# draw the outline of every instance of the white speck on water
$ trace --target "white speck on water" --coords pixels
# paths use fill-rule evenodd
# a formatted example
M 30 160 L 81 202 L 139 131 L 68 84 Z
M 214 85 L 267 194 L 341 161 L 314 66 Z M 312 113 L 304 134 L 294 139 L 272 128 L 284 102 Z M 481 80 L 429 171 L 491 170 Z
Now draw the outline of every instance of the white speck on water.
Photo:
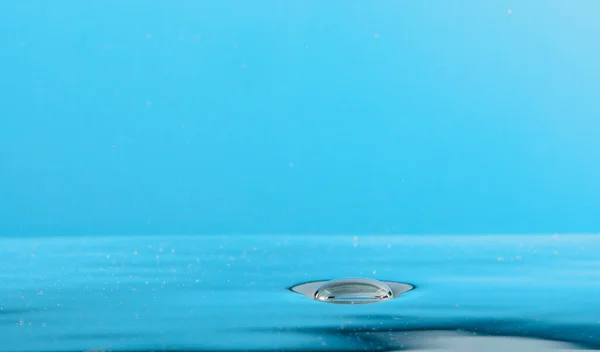
M 152 101 L 148 100 L 147 102 L 146 100 L 146 105 L 148 106 L 152 105 Z
M 507 12 L 508 15 L 511 15 L 512 13 L 512 9 L 508 9 Z
M 375 35 L 373 35 L 375 39 L 379 38 L 380 36 L 381 35 L 377 32 L 375 33 L 373 34 Z

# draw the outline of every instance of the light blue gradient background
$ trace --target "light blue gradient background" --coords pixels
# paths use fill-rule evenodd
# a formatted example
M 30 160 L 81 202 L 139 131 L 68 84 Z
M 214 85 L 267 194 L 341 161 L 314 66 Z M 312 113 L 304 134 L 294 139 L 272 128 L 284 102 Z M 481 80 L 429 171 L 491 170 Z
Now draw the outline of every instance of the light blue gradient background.
M 60 1 L 4 0 L 0 4 L 0 236 L 118 234 L 226 234 L 515 233 L 594 232 L 600 230 L 600 6 L 599 1 L 200 1 Z

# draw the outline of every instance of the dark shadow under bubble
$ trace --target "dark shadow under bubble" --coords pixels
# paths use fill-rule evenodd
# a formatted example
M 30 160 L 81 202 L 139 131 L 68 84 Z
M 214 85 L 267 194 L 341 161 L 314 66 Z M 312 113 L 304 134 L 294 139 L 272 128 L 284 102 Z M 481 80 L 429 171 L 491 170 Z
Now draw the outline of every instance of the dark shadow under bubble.
M 416 338 L 414 333 L 425 332 L 457 332 L 470 333 L 476 336 L 515 337 L 549 341 L 570 343 L 583 350 L 600 348 L 600 328 L 592 325 L 541 324 L 537 322 L 517 320 L 475 319 L 470 320 L 429 323 L 416 323 L 417 317 L 405 317 L 399 320 L 397 316 L 375 315 L 358 315 L 350 317 L 357 323 L 341 328 L 337 326 L 325 327 L 268 329 L 252 328 L 242 330 L 259 332 L 270 331 L 276 333 L 305 334 L 322 337 L 329 343 L 321 348 L 249 349 L 245 348 L 221 350 L 196 348 L 192 349 L 166 347 L 161 348 L 126 350 L 106 349 L 91 349 L 84 351 L 58 350 L 50 352 L 155 352 L 163 351 L 182 352 L 343 352 L 375 351 L 386 352 L 402 350 L 418 350 L 424 347 L 422 338 Z M 120 337 L 125 338 L 146 337 L 139 334 L 120 334 L 100 335 L 86 334 L 84 335 L 67 335 L 60 338 L 73 339 L 84 339 L 109 337 L 114 339 Z M 372 324 L 375 317 L 379 320 L 377 326 Z M 378 324 L 385 321 L 385 325 Z
M 459 331 L 470 332 L 490 336 L 517 337 L 571 343 L 587 349 L 600 349 L 600 324 L 557 324 L 521 319 L 489 319 L 481 318 L 477 319 L 449 320 L 445 322 L 417 323 L 423 319 L 406 317 L 399 319 L 397 315 L 392 316 L 380 315 L 379 321 L 386 321 L 385 325 L 381 325 L 375 329 L 381 331 L 405 332 L 410 331 Z M 364 323 L 363 326 L 370 323 L 375 319 L 372 315 L 358 315 L 350 317 Z
M 343 341 L 343 337 L 349 338 L 344 347 L 349 351 L 373 350 L 378 351 L 389 351 L 417 349 L 421 347 L 412 339 L 408 338 L 404 339 L 402 333 L 435 331 L 462 332 L 472 333 L 479 336 L 510 337 L 525 338 L 573 344 L 581 349 L 600 349 L 600 324 L 550 324 L 527 320 L 471 319 L 427 323 L 416 317 L 404 317 L 381 315 L 349 316 L 356 322 L 345 326 L 317 327 L 293 327 L 281 329 L 245 329 L 251 331 L 271 331 L 280 333 L 305 334 L 327 337 L 335 344 Z

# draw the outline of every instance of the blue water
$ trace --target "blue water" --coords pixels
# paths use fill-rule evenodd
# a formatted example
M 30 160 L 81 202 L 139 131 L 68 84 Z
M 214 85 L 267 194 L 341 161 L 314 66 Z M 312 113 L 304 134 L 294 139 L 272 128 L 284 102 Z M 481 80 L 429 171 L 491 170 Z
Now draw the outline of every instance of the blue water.
M 460 330 L 485 335 L 516 336 L 572 342 L 582 347 L 600 349 L 600 238 L 596 236 L 535 236 L 206 236 L 41 238 L 0 240 L 0 298 L 0 351 L 168 350 L 227 351 L 315 351 L 396 350 L 409 341 L 402 333 L 418 330 Z M 390 301 L 367 305 L 341 306 L 318 302 L 288 290 L 290 286 L 307 281 L 332 279 L 339 277 L 369 277 L 382 280 L 396 280 L 414 284 L 416 289 Z
M 408 341 L 409 331 L 442 330 L 565 341 L 600 349 L 599 231 L 600 197 L 600 29 L 598 1 L 352 1 L 195 1 L 122 0 L 84 1 L 0 0 L 0 351 L 73 351 L 90 349 L 281 350 L 393 350 L 419 347 Z M 396 300 L 360 307 L 320 305 L 286 289 L 298 283 L 341 277 L 367 277 L 412 283 L 417 288 Z

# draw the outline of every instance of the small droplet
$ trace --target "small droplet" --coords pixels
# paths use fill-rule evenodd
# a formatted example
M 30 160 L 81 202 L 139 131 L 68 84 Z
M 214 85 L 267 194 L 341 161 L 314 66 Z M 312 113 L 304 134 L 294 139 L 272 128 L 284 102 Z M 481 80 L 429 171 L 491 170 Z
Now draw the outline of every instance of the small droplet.
M 348 304 L 352 305 L 359 304 L 376 303 L 395 298 L 415 288 L 409 284 L 391 281 L 379 281 L 374 279 L 356 278 L 350 278 L 329 281 L 314 281 L 296 285 L 290 288 L 291 291 L 304 295 L 313 300 L 327 303 L 342 304 Z
M 373 36 L 375 37 L 373 38 L 377 38 L 376 39 L 380 37 L 380 34 L 376 32 L 376 34 L 375 32 Z
M 327 282 L 319 287 L 314 294 L 315 300 L 327 303 L 344 304 L 360 304 L 375 303 L 393 298 L 392 290 L 385 284 L 376 280 L 366 279 L 342 279 L 340 280 L 334 280 Z
M 508 9 L 507 12 L 507 14 L 511 15 L 512 13 L 512 9 Z

